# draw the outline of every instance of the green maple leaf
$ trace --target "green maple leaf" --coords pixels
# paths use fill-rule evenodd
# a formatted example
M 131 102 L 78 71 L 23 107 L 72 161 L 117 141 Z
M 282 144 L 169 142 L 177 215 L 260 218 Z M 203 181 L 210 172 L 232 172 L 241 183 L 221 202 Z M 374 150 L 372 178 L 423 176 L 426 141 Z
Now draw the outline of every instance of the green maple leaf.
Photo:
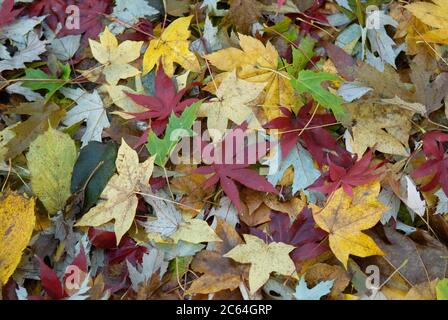
M 69 64 L 58 64 L 62 72 L 60 79 L 55 76 L 49 75 L 39 69 L 26 68 L 25 73 L 25 77 L 21 78 L 24 79 L 23 86 L 31 89 L 32 90 L 39 90 L 44 89 L 48 91 L 48 92 L 45 96 L 46 101 L 50 100 L 51 97 L 61 88 L 65 85 L 67 80 L 70 78 L 71 70 Z
M 331 109 L 336 116 L 345 116 L 345 111 L 342 106 L 343 100 L 342 98 L 334 94 L 322 87 L 322 81 L 336 81 L 340 78 L 330 73 L 317 71 L 307 70 L 303 70 L 299 72 L 297 79 L 291 79 L 291 83 L 294 88 L 299 94 L 308 93 L 319 103 L 326 108 Z
M 288 74 L 295 78 L 305 67 L 314 55 L 314 47 L 316 42 L 312 37 L 307 36 L 301 40 L 300 44 L 298 48 L 292 47 L 292 64 L 286 66 L 286 71 L 287 69 Z
M 155 162 L 158 166 L 164 167 L 169 158 L 174 148 L 183 136 L 193 136 L 192 126 L 197 117 L 197 110 L 203 101 L 199 101 L 186 108 L 179 118 L 173 113 L 170 117 L 163 139 L 161 139 L 154 134 L 154 132 L 150 132 L 146 146 L 149 152 L 152 156 L 156 155 Z

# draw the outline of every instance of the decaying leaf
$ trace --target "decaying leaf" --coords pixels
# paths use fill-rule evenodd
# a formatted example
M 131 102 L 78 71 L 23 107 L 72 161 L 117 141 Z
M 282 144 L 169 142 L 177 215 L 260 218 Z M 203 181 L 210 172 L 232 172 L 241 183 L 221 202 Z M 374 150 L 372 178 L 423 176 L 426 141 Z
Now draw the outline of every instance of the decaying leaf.
M 20 261 L 23 251 L 29 243 L 35 224 L 35 203 L 34 199 L 28 199 L 17 194 L 2 194 L 0 201 L 0 233 L 2 236 L 0 243 L 0 284 L 5 284 L 13 273 Z
M 91 209 L 77 222 L 77 226 L 100 226 L 114 219 L 116 239 L 117 245 L 129 229 L 134 221 L 137 205 L 137 193 L 148 193 L 149 189 L 149 179 L 153 170 L 154 160 L 153 156 L 139 165 L 138 154 L 123 141 L 118 151 L 116 162 L 117 174 L 112 177 L 101 195 L 101 200 L 96 206 Z

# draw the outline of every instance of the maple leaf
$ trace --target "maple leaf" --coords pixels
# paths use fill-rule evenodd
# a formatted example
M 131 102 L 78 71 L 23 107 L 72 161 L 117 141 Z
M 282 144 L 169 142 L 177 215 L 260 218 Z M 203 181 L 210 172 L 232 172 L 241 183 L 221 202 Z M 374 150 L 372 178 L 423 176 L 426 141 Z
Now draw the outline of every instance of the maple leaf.
M 128 64 L 140 57 L 140 50 L 143 44 L 143 41 L 130 41 L 128 40 L 123 42 L 119 45 L 115 36 L 111 33 L 107 27 L 106 28 L 100 37 L 100 41 L 99 43 L 93 40 L 89 39 L 90 46 L 94 58 L 99 62 L 104 65 L 103 72 L 108 83 L 112 85 L 116 85 L 120 79 L 124 79 L 138 75 L 141 72 L 136 68 Z
M 448 28 L 448 13 L 447 6 L 448 2 L 445 0 L 432 0 L 433 3 L 425 2 L 417 2 L 406 5 L 405 8 L 411 12 L 415 16 L 424 23 L 436 29 L 435 30 L 431 30 L 423 34 L 419 34 L 419 39 L 429 42 L 435 43 L 448 44 L 448 38 L 447 34 Z
M 222 81 L 215 94 L 217 98 L 211 99 L 209 103 L 205 103 L 198 109 L 198 117 L 207 117 L 207 126 L 214 142 L 221 140 L 228 126 L 228 120 L 236 124 L 240 125 L 247 120 L 249 129 L 261 129 L 261 126 L 248 104 L 257 98 L 264 89 L 264 84 L 252 83 L 247 81 L 241 80 L 237 78 L 235 72 L 232 72 Z
M 432 175 L 432 179 L 428 183 L 421 187 L 421 191 L 430 191 L 434 189 L 438 186 L 441 186 L 444 193 L 448 196 L 448 182 L 447 178 L 448 170 L 448 159 L 446 156 L 446 152 L 445 143 L 448 142 L 448 134 L 438 131 L 427 132 L 423 137 L 423 151 L 427 159 L 427 161 L 414 170 L 411 175 L 413 177 L 418 177 L 418 178 Z
M 160 166 L 164 167 L 175 147 L 182 137 L 194 135 L 191 128 L 196 118 L 197 109 L 201 106 L 202 100 L 194 103 L 183 111 L 180 117 L 178 117 L 173 113 L 171 114 L 165 134 L 161 140 L 154 132 L 149 133 L 146 147 L 151 155 L 155 156 L 155 163 Z
M 236 27 L 237 30 L 242 33 L 250 33 L 251 31 L 252 25 L 256 23 L 261 16 L 260 4 L 254 0 L 230 0 L 229 3 L 230 8 L 227 17 Z
M 216 234 L 224 241 L 215 244 L 212 250 L 208 250 L 202 251 L 196 254 L 192 262 L 191 267 L 195 272 L 203 273 L 204 274 L 194 281 L 188 290 L 188 294 L 206 294 L 228 289 L 231 290 L 237 289 L 242 280 L 242 270 L 241 266 L 230 259 L 222 256 L 235 247 L 242 244 L 243 242 L 239 235 L 233 227 L 223 220 L 217 218 L 217 224 L 215 230 Z
M 66 7 L 69 5 L 74 4 L 73 0 L 66 1 L 64 0 L 40 0 L 32 3 L 30 7 L 27 8 L 27 12 L 28 12 L 30 16 L 46 16 L 46 21 L 52 30 L 56 30 L 59 22 L 63 26 L 65 25 L 66 11 Z
M 350 254 L 362 257 L 374 255 L 384 255 L 382 251 L 369 236 L 361 232 L 374 226 L 381 218 L 383 214 L 388 209 L 377 198 L 380 191 L 380 185 L 378 181 L 373 183 L 353 188 L 353 197 L 348 196 L 342 188 L 337 189 L 327 202 L 326 206 L 322 209 L 314 205 L 311 205 L 314 219 L 319 227 L 329 233 L 329 244 L 331 249 L 334 254 L 343 264 L 347 268 L 348 259 Z
M 68 292 L 69 288 L 67 286 L 68 282 L 62 282 L 55 271 L 49 267 L 47 265 L 41 258 L 37 257 L 39 265 L 41 283 L 43 288 L 50 298 L 56 300 L 61 300 L 66 298 L 69 296 Z M 67 272 L 72 265 L 84 273 L 87 273 L 87 261 L 83 246 L 82 245 L 79 254 L 75 257 L 70 265 L 66 269 Z M 65 273 L 69 275 L 69 272 Z
M 182 240 L 191 243 L 198 244 L 202 242 L 206 242 L 221 241 L 221 240 L 209 226 L 206 221 L 199 219 L 192 219 L 187 217 L 183 217 L 176 209 L 172 203 L 159 199 L 144 195 L 145 201 L 152 206 L 157 217 L 157 219 L 148 221 L 141 223 L 145 228 L 148 233 L 148 237 L 152 239 L 153 237 L 158 243 L 160 239 L 153 235 L 157 234 L 169 239 L 176 243 Z
M 238 78 L 251 82 L 260 83 L 265 83 L 265 87 L 263 99 L 263 109 L 269 121 L 280 115 L 279 106 L 283 106 L 289 108 L 295 104 L 294 92 L 287 73 L 278 69 L 279 54 L 270 42 L 265 45 L 260 41 L 251 37 L 239 34 L 240 45 L 242 50 L 233 47 L 224 49 L 208 55 L 205 58 L 210 61 L 212 65 L 225 72 L 215 77 L 215 82 L 221 81 L 226 77 L 228 72 L 233 72 L 236 68 L 236 73 Z
M 307 287 L 307 285 L 304 275 L 300 279 L 295 291 L 294 296 L 297 300 L 320 300 L 324 296 L 328 294 L 333 286 L 335 280 L 324 281 L 319 283 L 311 289 Z
M 370 183 L 378 178 L 379 174 L 373 173 L 379 166 L 372 167 L 371 163 L 373 156 L 373 150 L 368 150 L 358 162 L 357 160 L 357 155 L 352 157 L 348 156 L 342 157 L 335 157 L 331 155 L 328 156 L 328 161 L 329 169 L 311 186 L 308 188 L 327 194 L 332 193 L 341 187 L 348 195 L 352 196 L 353 194 L 352 188 L 358 186 Z
M 240 263 L 250 263 L 251 265 L 249 272 L 249 283 L 251 295 L 253 294 L 267 282 L 272 272 L 289 277 L 297 278 L 294 264 L 288 254 L 295 248 L 293 246 L 279 242 L 274 242 L 267 244 L 256 236 L 245 234 L 243 236 L 246 243 L 237 246 L 223 256 L 223 257 L 230 258 Z
M 327 233 L 320 229 L 315 227 L 315 222 L 313 218 L 311 210 L 305 206 L 291 225 L 291 219 L 288 214 L 280 212 L 272 212 L 270 216 L 271 218 L 270 222 L 268 223 L 269 229 L 267 234 L 258 229 L 252 228 L 250 232 L 268 243 L 275 242 L 282 242 L 294 246 L 295 248 L 290 254 L 291 259 L 299 265 L 306 260 L 314 258 L 327 251 L 329 247 L 323 243 L 327 235 Z
M 39 90 L 43 89 L 48 91 L 45 97 L 47 101 L 60 89 L 64 86 L 69 78 L 71 73 L 71 69 L 69 64 L 63 65 L 65 64 L 57 63 L 61 70 L 61 74 L 60 79 L 54 75 L 49 75 L 41 70 L 39 69 L 33 69 L 29 68 L 25 69 L 25 77 L 23 77 L 23 86 L 29 88 L 33 90 Z
M 103 29 L 103 25 L 102 20 L 104 19 L 104 15 L 110 13 L 110 6 L 112 2 L 109 0 L 77 0 L 76 4 L 79 8 L 80 16 L 80 28 L 73 28 L 69 30 L 65 27 L 61 32 L 59 36 L 79 34 L 83 34 L 83 42 L 87 42 L 87 40 L 97 37 Z
M 14 4 L 14 0 L 4 0 L 2 4 L 1 3 L 0 14 L 0 28 L 14 21 L 15 18 L 20 14 L 23 9 L 24 8 L 20 9 L 13 10 Z
M 29 146 L 31 142 L 37 138 L 39 134 L 47 130 L 51 126 L 57 126 L 64 115 L 65 111 L 55 104 L 51 103 L 46 104 L 40 101 L 33 103 L 25 103 L 18 106 L 9 108 L 6 113 L 10 114 L 29 115 L 30 117 L 26 120 L 15 125 L 7 128 L 2 131 L 2 147 L 0 150 L 0 156 L 4 159 L 13 158 L 20 154 Z
M 205 160 L 211 165 L 202 166 L 193 172 L 207 175 L 212 174 L 205 182 L 203 188 L 209 188 L 219 182 L 224 192 L 230 199 L 240 213 L 242 208 L 239 195 L 238 188 L 235 182 L 238 182 L 248 188 L 258 191 L 264 192 L 279 193 L 269 182 L 252 170 L 248 168 L 250 166 L 249 159 L 250 155 L 256 152 L 259 159 L 263 154 L 258 153 L 258 144 L 242 146 L 236 146 L 234 139 L 238 141 L 244 141 L 245 130 L 247 129 L 247 124 L 243 122 L 243 125 L 233 130 L 226 135 L 222 141 L 215 146 L 212 143 L 202 148 L 213 149 L 210 153 L 211 157 Z M 230 151 L 226 146 L 234 146 Z M 234 160 L 242 157 L 239 162 Z
M 25 68 L 25 63 L 32 62 L 40 59 L 40 55 L 46 51 L 46 47 L 47 41 L 41 41 L 38 35 L 34 32 L 30 32 L 26 37 L 26 46 L 20 50 L 15 53 L 11 58 L 5 59 L 0 61 L 0 72 L 7 70 L 11 70 Z
M 128 113 L 134 117 L 133 119 L 140 121 L 147 121 L 150 126 L 146 129 L 135 147 L 137 147 L 147 142 L 150 127 L 157 136 L 162 135 L 167 126 L 169 117 L 173 114 L 180 116 L 187 106 L 189 106 L 198 101 L 198 98 L 189 98 L 181 101 L 183 97 L 189 89 L 189 86 L 179 91 L 177 91 L 173 81 L 164 71 L 163 66 L 160 66 L 155 77 L 155 93 L 151 96 L 128 93 L 127 94 L 134 102 L 148 110 L 148 111 L 136 113 Z
M 284 116 L 273 119 L 262 127 L 269 129 L 280 129 L 281 137 L 280 142 L 282 159 L 285 159 L 300 140 L 316 161 L 321 165 L 326 163 L 326 159 L 325 155 L 327 150 L 339 153 L 343 153 L 344 149 L 338 145 L 336 141 L 333 137 L 323 126 L 337 122 L 332 114 L 316 114 L 313 116 L 310 112 L 312 108 L 312 103 L 308 103 L 300 109 L 297 115 L 283 106 L 279 109 Z
M 22 252 L 26 247 L 30 241 L 35 223 L 35 200 L 26 198 L 17 194 L 12 193 L 2 194 L 0 202 L 0 232 L 2 235 L 2 240 L 0 243 L 0 284 L 5 285 L 21 260 Z
M 345 105 L 349 112 L 353 126 L 349 121 L 348 127 L 352 127 L 353 139 L 352 144 L 353 152 L 359 156 L 363 154 L 369 148 L 374 148 L 378 151 L 389 154 L 405 156 L 409 155 L 408 146 L 408 141 L 411 128 L 411 124 L 410 120 L 414 112 L 402 109 L 397 106 L 377 103 L 373 101 L 366 100 Z
M 64 96 L 76 102 L 76 106 L 69 110 L 62 121 L 66 126 L 71 126 L 81 121 L 86 121 L 86 130 L 81 139 L 82 143 L 82 147 L 86 146 L 90 141 L 102 141 L 102 130 L 109 127 L 110 123 L 107 117 L 107 113 L 100 96 L 96 90 L 91 93 L 85 92 L 81 88 L 76 89 L 62 88 L 60 91 Z
M 319 170 L 315 167 L 314 162 L 309 152 L 298 143 L 291 151 L 287 157 L 280 162 L 280 166 L 276 169 L 274 173 L 268 175 L 268 181 L 272 183 L 275 187 L 279 182 L 283 185 L 286 183 L 289 184 L 289 181 L 285 182 L 283 177 L 288 177 L 288 171 L 290 167 L 293 167 L 293 172 L 294 174 L 292 184 L 292 193 L 294 194 L 299 190 L 305 193 L 309 201 L 314 203 L 316 199 L 316 195 L 306 189 L 315 182 L 317 178 L 321 175 Z M 276 156 L 272 156 L 275 157 L 267 162 L 271 166 Z M 280 152 L 283 149 L 279 148 Z
M 345 112 L 342 106 L 343 99 L 327 90 L 322 87 L 322 81 L 334 81 L 341 80 L 337 76 L 326 72 L 318 71 L 307 70 L 303 70 L 299 72 L 297 79 L 291 79 L 292 86 L 297 90 L 299 94 L 308 93 L 319 103 L 323 106 L 332 110 L 335 115 L 340 117 L 344 116 Z
M 129 229 L 132 225 L 138 204 L 137 193 L 142 192 L 149 192 L 149 179 L 153 171 L 154 157 L 150 158 L 143 163 L 139 164 L 137 153 L 123 141 L 118 151 L 116 162 L 117 174 L 110 179 L 101 196 L 102 199 L 96 206 L 91 209 L 77 222 L 76 226 L 99 226 L 108 222 L 114 219 L 116 239 L 118 244 L 123 236 Z
M 113 10 L 112 15 L 113 17 L 117 18 L 119 22 L 114 22 L 108 26 L 114 34 L 120 34 L 125 30 L 127 25 L 132 25 L 137 24 L 140 19 L 146 16 L 151 17 L 156 15 L 160 12 L 153 7 L 149 5 L 146 1 L 142 0 L 127 1 L 125 0 L 117 0 L 116 5 Z
M 184 69 L 196 72 L 200 71 L 200 66 L 196 57 L 189 49 L 189 43 L 188 39 L 191 33 L 188 29 L 193 16 L 189 16 L 176 19 L 164 30 L 159 38 L 151 40 L 148 48 L 144 55 L 143 64 L 143 74 L 150 72 L 154 67 L 156 65 L 162 64 L 168 76 L 173 76 L 174 72 L 174 63 L 181 65 Z
M 124 235 L 117 245 L 116 233 L 94 228 L 89 228 L 87 235 L 91 243 L 98 248 L 104 249 L 106 253 L 107 263 L 109 265 L 114 265 L 119 264 L 126 260 L 134 264 L 142 261 L 143 255 L 148 252 L 148 248 L 137 244 L 133 239 L 128 236 Z

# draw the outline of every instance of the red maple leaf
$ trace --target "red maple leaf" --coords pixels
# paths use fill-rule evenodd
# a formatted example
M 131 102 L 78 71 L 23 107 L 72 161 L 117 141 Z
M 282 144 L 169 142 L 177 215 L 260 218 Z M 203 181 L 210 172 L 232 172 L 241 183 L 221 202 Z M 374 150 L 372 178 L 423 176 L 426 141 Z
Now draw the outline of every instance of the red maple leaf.
M 282 159 L 286 158 L 291 151 L 300 139 L 306 149 L 310 152 L 312 156 L 320 165 L 325 164 L 326 159 L 325 155 L 327 151 L 331 150 L 342 154 L 347 153 L 343 148 L 339 146 L 331 134 L 325 129 L 322 126 L 337 122 L 332 114 L 317 114 L 313 115 L 309 113 L 312 107 L 312 103 L 308 103 L 299 110 L 297 117 L 293 112 L 283 107 L 279 108 L 285 117 L 278 117 L 263 126 L 267 129 L 279 129 L 282 134 L 280 141 L 282 155 Z
M 79 8 L 80 16 L 80 29 L 67 29 L 64 23 L 63 25 L 64 27 L 58 35 L 60 37 L 68 35 L 74 35 L 83 34 L 83 43 L 87 43 L 88 39 L 93 39 L 97 37 L 97 35 L 101 33 L 104 28 L 102 21 L 105 17 L 104 15 L 110 13 L 111 0 L 78 0 L 76 4 Z
M 14 21 L 14 20 L 20 13 L 23 9 L 24 8 L 20 9 L 13 10 L 14 4 L 14 0 L 4 0 L 2 5 L 0 9 L 0 28 L 7 25 L 12 22 Z
M 318 25 L 319 22 L 327 24 L 328 22 L 327 18 L 325 14 L 321 12 L 321 8 L 325 5 L 326 1 L 324 0 L 314 0 L 312 6 L 303 13 L 289 13 L 286 15 L 294 21 L 299 21 L 299 26 L 302 33 L 308 34 L 319 29 Z
M 110 13 L 111 0 L 71 0 L 67 1 L 63 0 L 40 0 L 31 5 L 28 10 L 29 16 L 38 16 L 47 15 L 46 20 L 47 23 L 52 30 L 56 30 L 59 23 L 61 24 L 62 30 L 58 33 L 58 37 L 69 35 L 74 35 L 83 34 L 83 43 L 87 42 L 89 38 L 95 38 L 104 28 L 102 21 L 104 18 L 104 14 Z M 79 9 L 79 17 L 80 21 L 79 28 L 72 29 L 68 29 L 66 25 L 67 14 L 66 10 L 69 5 L 76 5 Z
M 241 145 L 240 141 L 244 141 L 244 136 L 246 135 L 247 123 L 243 123 L 242 125 L 236 128 L 227 134 L 221 142 L 216 145 L 211 143 L 202 147 L 202 154 L 204 162 L 210 164 L 202 167 L 195 170 L 196 173 L 205 174 L 212 174 L 204 183 L 203 188 L 209 188 L 215 185 L 219 182 L 224 192 L 239 211 L 242 209 L 240 199 L 237 182 L 251 189 L 262 192 L 279 193 L 272 184 L 249 167 L 265 155 L 269 148 L 267 143 L 263 148 L 262 144 L 267 142 L 259 142 L 252 144 Z M 204 151 L 208 149 L 209 157 Z M 229 146 L 233 147 L 230 150 Z
M 312 185 L 308 188 L 327 194 L 332 193 L 340 187 L 349 195 L 352 196 L 352 187 L 363 185 L 375 180 L 380 174 L 375 174 L 375 170 L 379 168 L 384 163 L 374 166 L 371 165 L 373 154 L 372 150 L 370 150 L 364 154 L 362 158 L 357 162 L 357 155 L 351 156 L 337 157 L 332 155 L 328 155 L 328 160 L 329 170 L 327 171 Z
M 423 138 L 423 151 L 427 159 L 428 160 L 412 172 L 411 176 L 417 178 L 424 177 L 432 175 L 433 176 L 430 182 L 421 187 L 421 191 L 430 191 L 439 186 L 441 186 L 445 194 L 448 195 L 448 160 L 445 143 L 448 142 L 448 134 L 438 131 L 433 131 L 425 134 Z
M 37 257 L 39 263 L 40 271 L 40 277 L 42 286 L 45 291 L 50 298 L 56 300 L 60 300 L 65 298 L 68 296 L 65 290 L 63 283 L 59 278 L 56 272 L 47 265 L 41 258 Z M 74 259 L 70 266 L 75 266 L 85 273 L 87 272 L 87 262 L 85 253 L 82 245 L 80 252 Z M 28 298 L 31 300 L 39 300 L 43 298 L 40 296 L 32 296 Z M 67 275 L 69 274 L 67 272 L 64 277 Z
M 89 228 L 88 234 L 89 240 L 95 247 L 103 249 L 106 251 L 107 265 L 115 265 L 121 263 L 126 260 L 128 260 L 132 263 L 141 262 L 142 260 L 143 254 L 147 253 L 148 249 L 146 247 L 138 245 L 133 239 L 127 236 L 123 237 L 118 245 L 116 243 L 116 237 L 114 232 L 112 232 L 94 228 Z
M 48 25 L 52 30 L 56 30 L 59 22 L 63 26 L 65 26 L 66 14 L 66 7 L 75 3 L 73 0 L 69 1 L 61 0 L 41 0 L 39 1 L 35 1 L 28 9 L 28 14 L 31 16 L 40 16 L 47 15 L 45 20 Z
M 165 131 L 169 118 L 172 113 L 179 117 L 186 107 L 198 101 L 198 98 L 189 98 L 181 101 L 186 92 L 191 88 L 187 87 L 178 92 L 172 80 L 164 71 L 163 67 L 161 65 L 157 72 L 155 80 L 155 95 L 151 96 L 127 93 L 128 96 L 136 103 L 148 109 L 149 110 L 141 113 L 129 113 L 133 115 L 135 120 L 143 121 L 147 121 L 150 126 L 146 129 L 135 147 L 138 147 L 147 142 L 149 127 L 150 127 L 156 135 L 160 136 Z M 198 83 L 194 83 L 191 85 L 195 85 Z
M 328 250 L 328 246 L 324 243 L 327 233 L 316 226 L 311 211 L 308 207 L 304 207 L 293 223 L 291 225 L 291 219 L 287 213 L 277 212 L 271 212 L 271 219 L 268 225 L 268 234 L 256 228 L 251 228 L 250 232 L 268 243 L 275 242 L 281 242 L 292 245 L 296 247 L 290 254 L 291 258 L 298 264 L 302 262 L 316 257 Z

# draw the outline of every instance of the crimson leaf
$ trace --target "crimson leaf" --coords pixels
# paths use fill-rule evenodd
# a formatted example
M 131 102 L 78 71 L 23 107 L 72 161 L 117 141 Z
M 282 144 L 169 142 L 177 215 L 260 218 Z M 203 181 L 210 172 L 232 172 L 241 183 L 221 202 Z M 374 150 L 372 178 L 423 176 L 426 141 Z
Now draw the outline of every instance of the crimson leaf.
M 159 136 L 164 132 L 167 126 L 169 118 L 173 112 L 178 117 L 180 116 L 186 107 L 191 105 L 199 100 L 195 98 L 191 98 L 181 101 L 182 98 L 189 89 L 189 87 L 184 88 L 178 92 L 172 80 L 164 71 L 163 66 L 160 66 L 157 72 L 155 80 L 155 95 L 151 96 L 127 93 L 128 96 L 136 103 L 148 109 L 149 110 L 141 113 L 131 113 L 134 117 L 135 120 L 143 121 L 147 121 L 155 134 Z M 148 141 L 149 125 L 140 138 L 136 146 L 137 148 Z
M 327 194 L 332 193 L 340 187 L 349 195 L 352 196 L 352 187 L 363 185 L 375 180 L 380 175 L 373 172 L 382 164 L 373 167 L 371 163 L 373 156 L 373 152 L 370 150 L 363 155 L 363 157 L 357 162 L 357 156 L 352 156 L 336 157 L 330 154 L 328 157 L 329 170 L 327 171 L 311 186 L 308 188 Z
M 448 142 L 448 134 L 438 131 L 433 131 L 425 134 L 423 138 L 423 151 L 427 159 L 428 160 L 411 173 L 412 176 L 418 178 L 432 175 L 432 180 L 420 188 L 424 192 L 432 190 L 438 186 L 441 186 L 445 194 L 448 195 L 448 161 L 445 143 Z
M 337 122 L 332 114 L 316 114 L 313 116 L 310 112 L 313 103 L 309 103 L 300 109 L 297 116 L 292 112 L 286 108 L 282 107 L 280 109 L 284 116 L 274 119 L 265 125 L 264 128 L 269 129 L 277 129 L 281 130 L 282 134 L 280 141 L 281 151 L 284 160 L 300 139 L 305 148 L 310 152 L 312 156 L 320 165 L 325 164 L 325 154 L 329 149 L 338 153 L 347 153 L 343 148 L 339 146 L 331 134 L 325 129 L 322 126 Z
M 268 148 L 262 148 L 262 144 L 257 143 L 249 145 L 249 144 L 243 146 L 238 142 L 243 141 L 246 134 L 247 124 L 243 123 L 242 125 L 236 128 L 227 134 L 221 142 L 216 145 L 212 143 L 205 146 L 202 152 L 205 162 L 210 164 L 199 168 L 195 170 L 196 173 L 205 174 L 212 174 L 204 183 L 204 188 L 209 188 L 219 182 L 224 192 L 239 211 L 242 209 L 240 199 L 237 182 L 251 189 L 262 192 L 266 192 L 279 193 L 268 181 L 253 170 L 248 167 L 266 154 Z M 204 153 L 206 149 L 211 150 L 209 159 Z M 229 150 L 229 146 L 234 147 Z M 254 155 L 256 159 L 253 159 Z
M 271 212 L 271 219 L 268 225 L 268 234 L 267 234 L 259 229 L 251 228 L 251 233 L 262 239 L 268 243 L 275 242 L 281 242 L 292 245 L 296 247 L 290 254 L 291 258 L 298 264 L 302 262 L 316 257 L 328 250 L 328 246 L 323 242 L 328 234 L 324 231 L 316 227 L 311 211 L 308 207 L 304 207 L 300 214 L 296 217 L 295 221 L 291 224 L 291 220 L 288 214 L 279 212 Z
M 0 28 L 14 21 L 14 20 L 20 13 L 23 9 L 19 9 L 13 10 L 14 4 L 14 0 L 4 0 L 2 5 L 0 9 Z

